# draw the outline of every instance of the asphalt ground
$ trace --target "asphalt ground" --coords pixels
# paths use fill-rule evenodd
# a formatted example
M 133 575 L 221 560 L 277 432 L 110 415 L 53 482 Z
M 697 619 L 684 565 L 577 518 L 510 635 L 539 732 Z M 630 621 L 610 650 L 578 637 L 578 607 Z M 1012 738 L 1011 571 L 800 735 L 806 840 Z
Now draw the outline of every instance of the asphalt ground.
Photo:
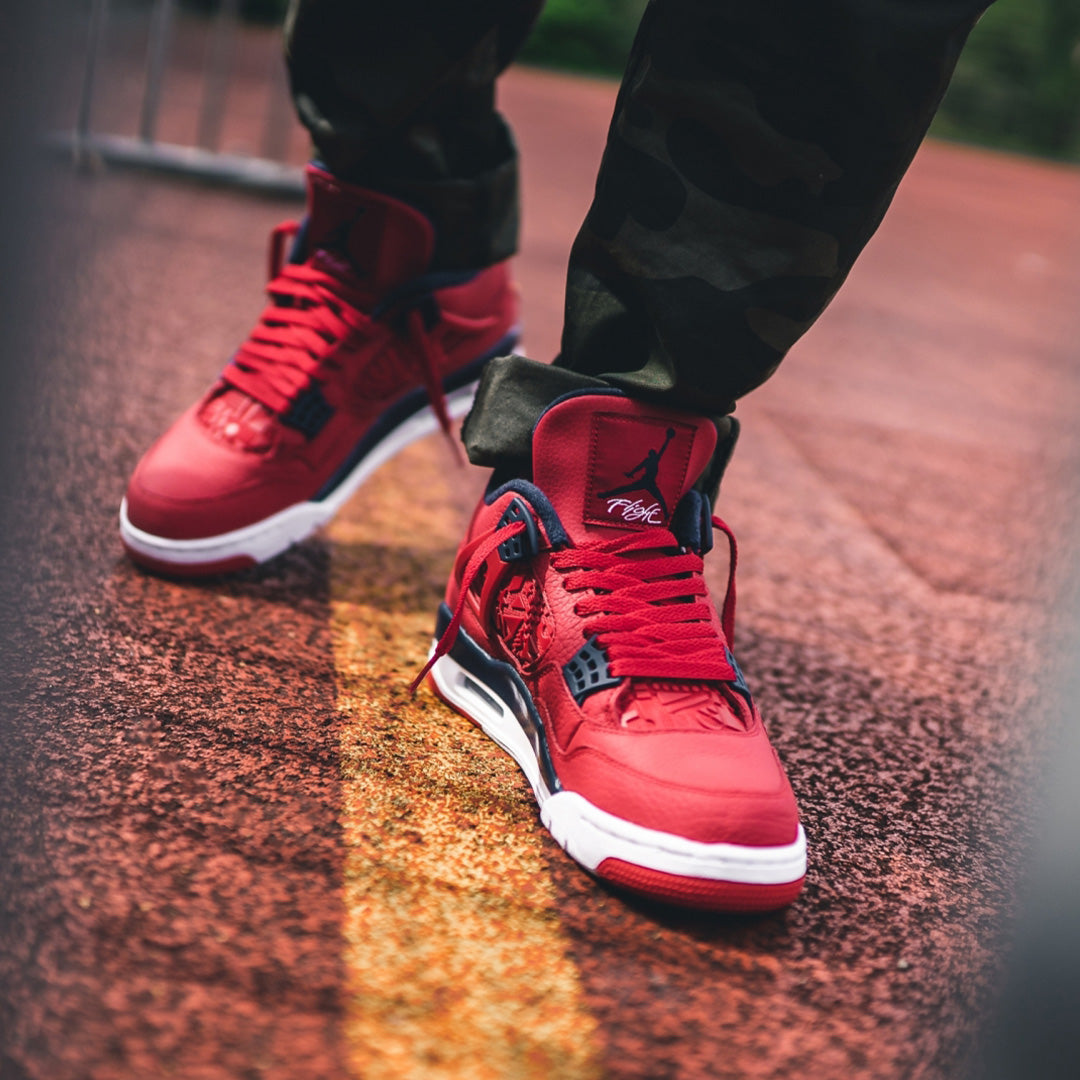
M 406 685 L 423 660 L 449 563 L 484 476 L 453 467 L 438 438 L 414 446 L 380 471 L 327 532 L 258 570 L 198 585 L 140 574 L 123 557 L 116 534 L 116 504 L 138 455 L 212 377 L 259 312 L 267 230 L 296 207 L 134 174 L 47 171 L 49 218 L 31 274 L 39 301 L 16 449 L 1 492 L 11 525 L 3 554 L 8 686 L 0 759 L 0 987 L 0 1075 L 13 1078 L 618 1077 L 953 1077 L 962 1071 L 992 1005 L 1037 817 L 1061 626 L 1056 605 L 1075 546 L 1080 175 L 1076 170 L 932 143 L 920 153 L 890 215 L 835 304 L 767 386 L 739 406 L 745 432 L 718 508 L 741 538 L 739 657 L 800 800 L 811 851 L 806 891 L 787 912 L 757 918 L 708 917 L 650 905 L 602 888 L 569 861 L 540 828 L 528 787 L 511 762 L 424 689 L 410 700 Z M 546 359 L 556 348 L 566 250 L 587 202 L 615 87 L 516 70 L 501 94 L 524 149 L 526 218 L 519 272 L 529 354 Z

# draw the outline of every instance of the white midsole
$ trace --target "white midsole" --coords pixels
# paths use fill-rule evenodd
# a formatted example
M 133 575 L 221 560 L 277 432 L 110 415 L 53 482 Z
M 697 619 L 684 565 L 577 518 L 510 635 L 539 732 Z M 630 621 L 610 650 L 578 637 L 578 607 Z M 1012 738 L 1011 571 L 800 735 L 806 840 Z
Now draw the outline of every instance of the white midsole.
M 197 565 L 245 556 L 262 563 L 285 550 L 327 523 L 375 470 L 409 444 L 438 430 L 438 420 L 431 406 L 426 405 L 396 427 L 369 452 L 325 500 L 295 504 L 249 526 L 214 536 L 182 540 L 160 537 L 135 527 L 128 518 L 126 497 L 120 506 L 120 532 L 125 545 L 131 550 L 162 562 L 180 565 Z M 471 409 L 478 383 L 474 382 L 446 395 L 447 412 L 451 418 L 461 418 Z
M 534 791 L 543 824 L 569 855 L 592 872 L 606 859 L 615 858 L 640 867 L 680 876 L 753 885 L 780 885 L 794 882 L 806 875 L 806 837 L 800 824 L 794 843 L 772 847 L 754 847 L 725 843 L 705 843 L 637 825 L 598 808 L 581 795 L 570 791 L 550 792 L 544 780 L 534 749 L 513 713 L 499 701 L 497 694 L 449 656 L 440 657 L 430 672 L 442 697 L 471 718 L 518 763 Z

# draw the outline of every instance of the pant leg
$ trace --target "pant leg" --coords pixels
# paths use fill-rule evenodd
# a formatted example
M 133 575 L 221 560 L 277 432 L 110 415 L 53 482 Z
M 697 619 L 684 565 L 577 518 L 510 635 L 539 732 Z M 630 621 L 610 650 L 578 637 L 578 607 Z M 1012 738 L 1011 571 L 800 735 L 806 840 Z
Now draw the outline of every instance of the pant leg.
M 486 465 L 527 460 L 532 425 L 545 407 L 570 386 L 615 385 L 701 414 L 727 415 L 738 398 L 766 380 L 835 294 L 883 215 L 937 108 L 967 35 L 987 0 L 653 0 L 642 20 L 619 95 L 591 207 L 570 255 L 561 355 L 550 369 L 515 356 L 490 364 L 464 434 L 471 461 Z
M 494 106 L 494 80 L 521 46 L 544 0 L 478 0 L 454 4 L 436 0 L 291 0 L 286 22 L 286 56 L 296 110 L 312 136 L 319 158 L 339 177 L 398 197 L 427 213 L 436 227 L 435 270 L 475 269 L 505 259 L 516 250 L 518 223 L 518 157 L 511 131 Z

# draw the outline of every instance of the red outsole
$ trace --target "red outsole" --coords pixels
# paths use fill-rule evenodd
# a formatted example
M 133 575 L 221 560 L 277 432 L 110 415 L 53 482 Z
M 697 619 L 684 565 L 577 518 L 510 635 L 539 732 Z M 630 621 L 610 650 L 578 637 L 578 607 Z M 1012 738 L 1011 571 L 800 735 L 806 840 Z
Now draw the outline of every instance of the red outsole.
M 193 564 L 172 563 L 145 555 L 124 543 L 124 548 L 131 560 L 141 568 L 165 577 L 184 579 L 201 578 L 234 572 L 256 566 L 258 561 L 248 555 L 241 555 L 219 560 Z
M 801 892 L 805 878 L 801 877 L 795 881 L 776 885 L 760 885 L 703 879 L 676 875 L 641 867 L 616 858 L 607 858 L 596 868 L 595 876 L 610 884 L 655 901 L 686 908 L 724 913 L 757 913 L 778 910 L 791 904 Z M 479 724 L 442 695 L 430 674 L 424 681 L 439 700 L 479 728 Z
M 607 858 L 600 863 L 594 874 L 602 880 L 650 899 L 678 906 L 716 912 L 733 913 L 765 912 L 786 907 L 796 899 L 802 889 L 804 877 L 792 882 L 773 885 L 750 884 L 682 876 L 641 867 L 617 858 Z

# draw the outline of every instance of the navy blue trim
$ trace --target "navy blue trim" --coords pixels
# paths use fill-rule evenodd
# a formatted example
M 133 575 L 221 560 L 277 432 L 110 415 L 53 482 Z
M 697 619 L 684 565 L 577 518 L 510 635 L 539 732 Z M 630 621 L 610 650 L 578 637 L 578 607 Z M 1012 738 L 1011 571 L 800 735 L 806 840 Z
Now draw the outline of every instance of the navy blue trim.
M 539 422 L 549 410 L 566 401 L 577 397 L 589 395 L 594 396 L 613 396 L 626 398 L 630 396 L 620 389 L 613 387 L 598 387 L 596 388 L 585 388 L 568 392 L 558 397 L 548 404 L 538 418 L 532 430 L 534 436 Z
M 542 490 L 531 482 L 516 477 L 485 493 L 484 500 L 486 505 L 491 505 L 504 494 L 511 491 L 523 496 L 530 504 L 541 520 L 550 543 L 555 547 L 569 544 L 569 538 L 554 508 Z
M 701 494 L 701 524 L 702 538 L 700 555 L 704 556 L 712 550 L 714 545 L 714 530 L 712 520 L 712 507 L 709 495 Z
M 529 740 L 550 793 L 561 790 L 562 786 L 553 767 L 543 725 L 530 694 L 523 681 L 511 664 L 494 659 L 460 628 L 456 639 L 447 654 L 480 684 L 474 688 L 483 698 L 493 694 L 517 721 Z M 435 634 L 440 639 L 452 619 L 452 613 L 446 603 L 439 606 Z
M 418 388 L 403 396 L 385 410 L 357 443 L 345 461 L 310 501 L 319 502 L 328 497 L 348 476 L 372 450 L 396 428 L 427 405 L 429 400 L 426 389 Z M 488 361 L 513 349 L 519 339 L 515 333 L 504 338 L 491 350 L 472 362 L 449 375 L 443 382 L 445 392 L 450 393 L 477 380 Z
M 301 221 L 293 240 L 287 260 L 291 264 L 298 264 L 304 262 L 307 255 L 306 249 L 310 218 L 306 214 Z
M 752 696 L 743 674 L 733 654 L 729 648 L 725 645 L 725 652 L 727 661 L 734 672 L 736 677 L 732 680 L 725 680 L 734 690 L 742 695 L 752 710 L 753 706 Z
M 713 531 L 711 515 L 711 504 L 707 496 L 692 488 L 683 497 L 677 505 L 669 528 L 682 546 L 690 549 L 703 556 L 713 548 Z
M 677 505 L 671 519 L 670 528 L 680 545 L 701 554 L 702 534 L 701 494 L 691 488 L 683 497 Z

